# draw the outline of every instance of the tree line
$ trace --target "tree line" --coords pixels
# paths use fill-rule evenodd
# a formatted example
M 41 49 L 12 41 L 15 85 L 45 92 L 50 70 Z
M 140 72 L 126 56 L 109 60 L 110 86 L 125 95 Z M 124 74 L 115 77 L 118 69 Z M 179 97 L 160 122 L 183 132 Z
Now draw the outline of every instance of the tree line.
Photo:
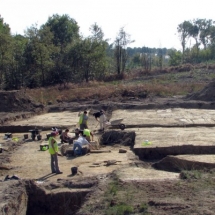
M 169 53 L 170 57 L 170 65 L 177 65 L 181 63 L 192 63 L 192 64 L 211 61 L 214 61 L 215 57 L 215 28 L 214 21 L 210 19 L 195 19 L 191 20 L 188 20 L 184 21 L 178 25 L 177 30 L 181 45 L 182 49 L 182 51 L 171 50 Z
M 57 84 L 61 84 L 65 85 L 69 82 L 79 83 L 80 82 L 94 80 L 104 80 L 104 77 L 112 75 L 120 76 L 129 69 L 140 67 L 150 71 L 154 65 L 162 69 L 163 64 L 176 65 L 189 62 L 198 62 L 205 60 L 214 59 L 214 47 L 215 29 L 212 20 L 203 20 L 185 21 L 178 26 L 178 31 L 182 47 L 182 51 L 178 51 L 174 49 L 159 48 L 159 49 L 146 47 L 138 48 L 130 48 L 128 47 L 133 41 L 128 33 L 125 32 L 124 27 L 120 28 L 114 42 L 110 44 L 108 40 L 104 38 L 104 34 L 101 27 L 95 23 L 90 26 L 90 34 L 87 38 L 80 35 L 78 23 L 67 15 L 61 15 L 55 14 L 48 18 L 47 22 L 39 28 L 35 25 L 33 25 L 25 31 L 25 35 L 12 35 L 10 31 L 10 27 L 0 16 L 0 89 L 19 89 L 23 87 L 35 88 Z M 187 40 L 192 37 L 196 40 L 194 47 L 186 48 Z M 202 43 L 204 48 L 200 49 Z M 168 54 L 169 58 L 165 58 Z
M 124 72 L 127 59 L 127 45 L 132 42 L 129 35 L 125 32 L 123 27 L 120 29 L 114 43 L 109 44 L 108 40 L 104 39 L 104 34 L 101 28 L 95 22 L 90 28 L 90 36 L 84 38 L 79 32 L 79 27 L 76 21 L 67 15 L 61 15 L 55 14 L 48 18 L 46 23 L 39 28 L 35 25 L 33 25 L 25 31 L 25 35 L 11 35 L 10 28 L 8 24 L 0 17 L 0 89 L 19 89 L 22 87 L 27 87 L 31 88 L 59 84 L 65 84 L 69 82 L 79 82 L 93 80 L 101 80 L 104 76 L 115 72 L 119 75 Z

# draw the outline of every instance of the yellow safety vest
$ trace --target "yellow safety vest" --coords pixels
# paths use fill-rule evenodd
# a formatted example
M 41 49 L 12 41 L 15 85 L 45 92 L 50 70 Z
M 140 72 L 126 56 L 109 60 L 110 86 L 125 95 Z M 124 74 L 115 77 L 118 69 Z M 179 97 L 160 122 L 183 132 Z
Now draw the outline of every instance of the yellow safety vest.
M 82 124 L 83 120 L 83 114 L 81 114 L 79 120 L 79 124 Z
M 90 130 L 88 129 L 84 129 L 84 130 L 83 134 L 87 136 L 90 136 Z
M 50 137 L 49 140 L 49 153 L 51 154 L 55 154 L 55 152 L 58 152 L 58 145 L 56 139 L 54 137 Z M 54 150 L 51 143 L 53 139 L 54 141 Z
M 81 114 L 79 120 L 79 124 L 82 124 L 83 122 L 84 114 Z M 86 123 L 87 125 L 87 120 Z

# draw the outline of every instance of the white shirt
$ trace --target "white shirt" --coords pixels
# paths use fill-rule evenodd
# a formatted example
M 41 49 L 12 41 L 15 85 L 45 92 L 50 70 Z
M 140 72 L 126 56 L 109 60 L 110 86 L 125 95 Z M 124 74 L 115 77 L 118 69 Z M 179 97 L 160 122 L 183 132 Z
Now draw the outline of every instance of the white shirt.
M 73 143 L 79 144 L 81 146 L 89 144 L 89 142 L 87 141 L 85 137 L 81 136 Z

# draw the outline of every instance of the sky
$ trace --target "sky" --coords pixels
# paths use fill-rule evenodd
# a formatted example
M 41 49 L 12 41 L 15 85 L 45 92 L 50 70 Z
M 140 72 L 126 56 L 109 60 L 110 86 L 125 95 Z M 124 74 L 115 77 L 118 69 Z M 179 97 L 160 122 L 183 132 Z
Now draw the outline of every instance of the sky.
M 210 19 L 215 20 L 215 0 L 0 0 L 0 14 L 5 23 L 9 24 L 12 34 L 20 34 L 24 35 L 24 31 L 36 24 L 39 27 L 47 22 L 48 18 L 55 14 L 62 15 L 67 14 L 71 18 L 75 19 L 79 26 L 81 35 L 85 37 L 90 35 L 89 29 L 92 24 L 97 23 L 97 25 L 101 27 L 104 33 L 104 38 L 109 40 L 110 43 L 114 41 L 121 27 L 124 27 L 125 32 L 128 33 L 135 42 L 129 45 L 131 47 L 142 47 L 144 46 L 152 48 L 173 48 L 181 50 L 180 40 L 177 31 L 177 26 L 185 20 L 202 19 Z

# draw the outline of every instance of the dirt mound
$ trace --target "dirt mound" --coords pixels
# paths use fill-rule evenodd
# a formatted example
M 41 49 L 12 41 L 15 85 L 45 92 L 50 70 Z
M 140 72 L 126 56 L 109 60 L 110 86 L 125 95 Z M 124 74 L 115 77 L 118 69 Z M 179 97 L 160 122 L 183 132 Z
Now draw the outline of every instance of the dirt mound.
M 125 146 L 129 146 L 133 147 L 135 142 L 135 136 L 136 136 L 135 132 L 131 131 L 132 132 L 126 132 L 111 130 L 113 131 L 108 131 L 104 133 L 101 137 L 100 142 L 101 144 L 106 145 L 120 144 Z
M 4 195 L 0 195 L 0 203 L 1 201 L 0 210 L 1 211 L 0 213 L 1 215 L 6 214 L 10 215 L 11 214 L 18 214 L 22 215 L 26 214 L 27 210 L 27 205 L 28 197 L 26 192 L 25 185 L 22 181 L 14 180 L 10 180 L 12 181 L 7 181 L 0 183 L 0 190 L 1 194 L 4 193 Z
M 0 91 L 0 99 L 1 101 L 0 112 L 15 112 L 28 111 L 32 112 L 33 111 L 38 111 L 44 108 L 45 107 L 41 104 L 35 102 L 28 96 L 22 91 Z
M 187 96 L 187 99 L 195 100 L 208 101 L 215 101 L 215 80 L 209 84 L 202 90 L 198 92 L 191 95 Z

